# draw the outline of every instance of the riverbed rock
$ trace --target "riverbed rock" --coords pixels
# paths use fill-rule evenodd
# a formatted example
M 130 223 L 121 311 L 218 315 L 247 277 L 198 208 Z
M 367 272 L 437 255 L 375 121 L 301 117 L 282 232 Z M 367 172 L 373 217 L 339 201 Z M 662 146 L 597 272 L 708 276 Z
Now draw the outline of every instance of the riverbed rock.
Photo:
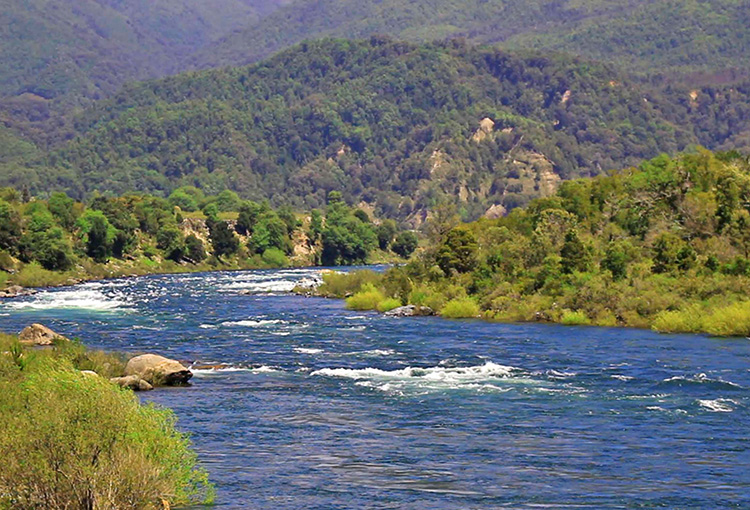
M 83 370 L 79 373 L 88 377 L 98 377 L 98 375 L 96 372 L 89 370 Z
M 120 386 L 120 387 L 130 389 L 134 391 L 148 391 L 153 389 L 152 385 L 137 375 L 130 375 L 122 377 L 112 378 L 111 377 L 110 381 Z
M 405 306 L 398 307 L 384 313 L 384 315 L 390 317 L 400 317 L 423 316 L 431 316 L 436 314 L 430 307 L 424 306 L 407 305 Z
M 133 358 L 129 360 L 124 371 L 126 376 L 134 375 L 138 376 L 153 386 L 175 386 L 186 385 L 193 375 L 190 370 L 177 361 L 159 355 L 151 354 L 145 354 Z
M 9 287 L 4 290 L 0 290 L 0 298 L 13 298 L 31 295 L 36 293 L 36 291 L 32 289 L 27 289 L 17 285 L 14 285 Z
M 44 346 L 51 345 L 56 341 L 70 341 L 66 337 L 55 332 L 49 328 L 40 324 L 35 323 L 27 327 L 19 333 L 19 342 L 26 345 L 31 345 Z

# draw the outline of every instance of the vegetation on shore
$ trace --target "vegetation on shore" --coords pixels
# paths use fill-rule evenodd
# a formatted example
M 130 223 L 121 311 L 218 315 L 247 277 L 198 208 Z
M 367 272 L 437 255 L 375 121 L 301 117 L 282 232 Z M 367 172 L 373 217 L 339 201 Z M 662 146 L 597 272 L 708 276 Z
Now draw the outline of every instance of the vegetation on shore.
M 194 503 L 209 503 L 213 497 L 213 489 L 204 470 L 200 468 L 187 436 L 176 430 L 174 416 L 171 411 L 150 404 L 142 405 L 131 391 L 121 389 L 109 381 L 109 377 L 121 374 L 124 363 L 118 356 L 85 349 L 80 343 L 63 340 L 48 348 L 23 347 L 15 336 L 0 334 L 0 412 L 3 417 L 0 427 L 0 458 L 4 459 L 0 473 L 0 509 L 29 510 L 33 509 L 94 508 L 104 510 L 153 510 Z
M 363 272 L 327 275 L 319 294 L 340 297 L 350 296 L 349 306 L 376 310 L 385 299 L 397 299 L 400 304 L 427 305 L 445 317 L 480 317 L 501 321 L 538 321 L 577 325 L 650 327 L 663 332 L 702 332 L 722 336 L 750 336 L 750 159 L 735 153 L 712 153 L 702 150 L 672 158 L 664 155 L 632 168 L 592 179 L 565 182 L 554 196 L 533 201 L 527 208 L 515 210 L 503 218 L 459 225 L 457 219 L 445 214 L 433 221 L 431 243 L 406 265 L 393 268 L 383 274 Z
M 185 187 L 176 190 L 166 199 L 140 194 L 130 194 L 119 197 L 96 196 L 87 204 L 77 202 L 63 193 L 53 193 L 47 200 L 35 199 L 10 188 L 0 189 L 0 289 L 8 285 L 34 287 L 72 283 L 79 280 L 143 274 L 234 269 L 285 267 L 293 265 L 343 265 L 379 261 L 391 261 L 410 256 L 418 241 L 413 233 L 400 230 L 393 220 L 384 220 L 376 224 L 366 211 L 348 206 L 339 193 L 331 192 L 325 212 L 314 210 L 307 216 L 298 214 L 288 208 L 273 209 L 266 203 L 243 201 L 233 192 L 226 191 L 214 196 L 206 196 L 197 188 Z

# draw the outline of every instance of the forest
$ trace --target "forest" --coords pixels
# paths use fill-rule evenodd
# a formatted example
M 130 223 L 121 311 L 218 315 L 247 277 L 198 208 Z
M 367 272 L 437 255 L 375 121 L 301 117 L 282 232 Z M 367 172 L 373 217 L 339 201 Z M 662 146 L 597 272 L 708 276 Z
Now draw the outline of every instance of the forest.
M 595 178 L 566 181 L 554 195 L 532 201 L 527 207 L 515 209 L 504 218 L 460 224 L 454 210 L 446 209 L 429 224 L 430 243 L 406 265 L 393 268 L 383 275 L 365 272 L 328 276 L 320 294 L 341 297 L 355 293 L 348 302 L 351 307 L 384 310 L 405 304 L 426 306 L 448 318 L 477 317 L 506 322 L 556 322 L 571 325 L 650 327 L 661 332 L 702 332 L 722 336 L 747 336 L 750 332 L 750 166 L 750 158 L 735 152 L 717 153 L 699 150 L 672 158 L 665 154 L 634 167 Z
M 348 206 L 338 192 L 332 192 L 323 211 L 315 209 L 308 215 L 299 215 L 286 206 L 275 210 L 267 204 L 241 200 L 234 192 L 226 190 L 214 196 L 207 196 L 198 188 L 184 187 L 176 190 L 166 199 L 149 195 L 132 193 L 117 197 L 96 196 L 86 204 L 74 200 L 62 192 L 54 192 L 45 200 L 32 197 L 27 190 L 19 192 L 11 188 L 0 189 L 0 289 L 9 286 L 35 287 L 73 283 L 85 279 L 163 272 L 181 272 L 226 269 L 285 267 L 293 265 L 345 265 L 371 262 L 375 260 L 393 261 L 409 257 L 418 246 L 415 233 L 401 230 L 393 220 L 377 220 L 361 209 Z
M 258 65 L 184 74 L 160 80 L 130 84 L 111 99 L 100 101 L 68 119 L 63 129 L 41 130 L 36 147 L 10 133 L 0 138 L 17 156 L 0 159 L 1 183 L 41 193 L 61 189 L 79 200 L 95 192 L 121 194 L 134 190 L 166 196 L 180 186 L 198 186 L 210 194 L 230 188 L 244 198 L 302 209 L 322 208 L 330 191 L 341 191 L 348 203 L 370 203 L 380 216 L 409 220 L 415 226 L 423 222 L 426 211 L 444 197 L 456 197 L 463 219 L 475 219 L 494 206 L 508 210 L 553 191 L 560 180 L 597 174 L 664 153 L 673 153 L 696 144 L 712 148 L 745 148 L 750 141 L 749 86 L 739 85 L 688 90 L 672 85 L 660 91 L 629 79 L 607 66 L 569 57 L 511 53 L 454 41 L 421 45 L 375 37 L 359 41 L 329 40 L 304 43 Z

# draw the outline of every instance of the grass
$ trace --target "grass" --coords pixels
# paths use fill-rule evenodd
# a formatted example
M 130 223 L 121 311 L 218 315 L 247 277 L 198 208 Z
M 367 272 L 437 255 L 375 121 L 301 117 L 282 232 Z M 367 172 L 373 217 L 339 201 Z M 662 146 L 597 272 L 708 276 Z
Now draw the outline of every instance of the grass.
M 466 297 L 458 298 L 448 301 L 439 312 L 442 317 L 455 319 L 462 318 L 475 318 L 480 316 L 480 309 L 477 303 L 473 299 Z
M 401 301 L 395 298 L 386 298 L 378 303 L 376 307 L 379 312 L 386 312 L 402 306 Z
M 356 293 L 352 296 L 346 299 L 346 307 L 353 310 L 373 310 L 377 309 L 379 303 L 383 302 L 386 298 L 380 290 L 376 289 L 374 285 L 370 283 L 367 283 L 362 286 L 360 291 Z
M 367 284 L 374 284 L 382 279 L 379 274 L 369 270 L 358 270 L 349 273 L 331 272 L 327 272 L 323 274 L 323 279 L 324 283 L 318 289 L 318 294 L 325 297 L 331 297 L 342 298 L 357 293 Z
M 587 315 L 584 312 L 580 311 L 564 310 L 560 319 L 560 324 L 568 326 L 573 326 L 590 325 L 591 321 Z
M 652 328 L 657 331 L 667 333 L 707 333 L 714 336 L 731 337 L 745 337 L 750 335 L 750 301 L 742 301 L 723 306 L 712 308 L 708 308 L 697 305 L 693 305 L 681 310 L 663 312 L 657 315 L 653 323 Z

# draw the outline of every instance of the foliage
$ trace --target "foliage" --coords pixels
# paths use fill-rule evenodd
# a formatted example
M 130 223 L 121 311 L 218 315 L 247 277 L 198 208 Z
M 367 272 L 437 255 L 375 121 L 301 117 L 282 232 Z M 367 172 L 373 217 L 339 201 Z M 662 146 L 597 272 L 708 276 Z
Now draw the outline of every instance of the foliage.
M 270 247 L 265 250 L 262 254 L 262 259 L 265 264 L 270 267 L 277 267 L 275 268 L 288 267 L 289 265 L 289 261 L 284 252 L 276 247 Z
M 440 310 L 440 314 L 442 317 L 455 319 L 460 318 L 474 318 L 480 316 L 480 308 L 472 298 L 466 297 L 449 300 Z
M 368 283 L 363 285 L 357 293 L 346 299 L 346 307 L 353 310 L 373 310 L 377 309 L 378 305 L 386 300 L 385 295 L 371 284 Z
M 391 246 L 392 251 L 403 258 L 409 258 L 418 246 L 418 238 L 413 232 L 405 231 L 397 235 Z
M 212 490 L 204 471 L 196 466 L 196 456 L 190 449 L 187 437 L 175 429 L 175 418 L 170 411 L 140 404 L 132 392 L 118 388 L 103 377 L 87 375 L 77 371 L 88 366 L 80 361 L 112 359 L 99 354 L 87 355 L 76 343 L 61 350 L 34 352 L 25 350 L 11 337 L 0 337 L 0 353 L 0 407 L 4 414 L 0 444 L 3 466 L 0 472 L 0 508 L 64 508 L 141 509 L 210 501 Z

